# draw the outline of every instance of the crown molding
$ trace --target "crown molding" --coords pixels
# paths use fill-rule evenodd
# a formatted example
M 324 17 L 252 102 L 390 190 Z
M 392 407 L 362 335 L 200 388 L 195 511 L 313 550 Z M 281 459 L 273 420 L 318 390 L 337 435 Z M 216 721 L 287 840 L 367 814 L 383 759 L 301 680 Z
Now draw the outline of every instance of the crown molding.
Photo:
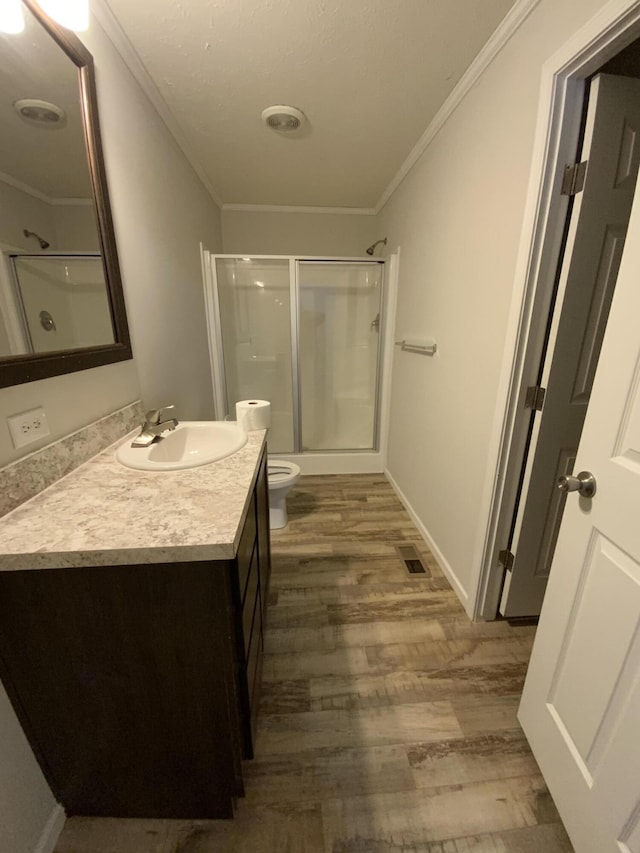
M 371 216 L 376 215 L 376 209 L 369 208 L 333 207 L 311 206 L 272 205 L 254 204 L 230 204 L 222 205 L 223 212 L 229 211 L 246 212 L 271 213 L 310 214 L 355 215 L 362 215 Z
M 50 205 L 53 203 L 53 199 L 39 190 L 21 181 L 6 173 L 0 172 L 0 182 L 11 187 L 40 201 Z
M 109 6 L 106 0 L 92 0 L 92 12 L 130 72 L 162 120 L 192 168 L 218 207 L 222 209 L 222 203 L 201 163 L 195 155 L 180 126 L 150 75 Z
M 51 197 L 30 185 L 23 182 L 6 173 L 0 172 L 0 182 L 36 199 L 51 206 L 77 206 L 94 205 L 93 199 L 77 198 Z
M 375 207 L 375 214 L 379 213 L 447 121 L 490 64 L 541 0 L 517 0 L 490 38 L 465 72 L 399 169 L 383 192 Z

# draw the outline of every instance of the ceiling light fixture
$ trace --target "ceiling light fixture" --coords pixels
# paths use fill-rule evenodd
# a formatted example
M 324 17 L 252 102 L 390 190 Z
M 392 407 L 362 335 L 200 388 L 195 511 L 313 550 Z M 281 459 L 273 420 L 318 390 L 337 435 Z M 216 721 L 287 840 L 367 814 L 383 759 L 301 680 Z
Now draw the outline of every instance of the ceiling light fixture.
M 38 0 L 38 4 L 45 13 L 62 26 L 76 32 L 82 32 L 87 30 L 89 26 L 89 0 Z
M 302 111 L 294 107 L 285 105 L 273 105 L 263 110 L 261 116 L 263 121 L 272 129 L 279 132 L 284 132 L 288 133 L 300 130 L 306 121 L 306 117 Z
M 22 0 L 4 0 L 0 5 L 0 32 L 11 34 L 16 34 L 24 31 L 24 18 L 22 4 Z

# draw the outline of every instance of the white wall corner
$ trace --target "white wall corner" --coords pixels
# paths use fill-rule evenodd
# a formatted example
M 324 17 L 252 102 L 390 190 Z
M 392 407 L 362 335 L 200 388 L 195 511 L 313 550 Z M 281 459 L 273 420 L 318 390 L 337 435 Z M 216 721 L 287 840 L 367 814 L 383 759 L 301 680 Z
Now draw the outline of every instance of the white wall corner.
M 460 600 L 468 616 L 472 619 L 474 601 L 470 600 L 467 592 L 460 582 L 455 572 L 434 540 L 415 510 L 394 479 L 389 470 L 385 469 L 384 474 L 398 497 L 404 506 L 442 571 Z
M 172 112 L 148 72 L 145 66 L 105 0 L 92 0 L 92 10 L 95 17 L 132 75 L 162 120 L 201 182 L 221 211 L 223 205 L 214 188 L 209 177 L 199 160 L 195 155 Z
M 53 853 L 66 820 L 66 815 L 63 808 L 60 804 L 56 804 L 52 810 L 38 842 L 35 847 L 33 853 Z
M 451 92 L 403 163 L 381 195 L 375 207 L 375 212 L 379 213 L 456 109 L 484 72 L 541 0 L 517 0 Z

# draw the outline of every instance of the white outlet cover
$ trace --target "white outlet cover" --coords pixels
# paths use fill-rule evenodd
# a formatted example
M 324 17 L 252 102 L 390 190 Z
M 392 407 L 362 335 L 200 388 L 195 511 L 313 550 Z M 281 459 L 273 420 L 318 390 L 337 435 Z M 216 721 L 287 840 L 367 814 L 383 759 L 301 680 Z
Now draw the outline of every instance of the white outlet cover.
M 14 446 L 17 449 L 38 441 L 50 434 L 50 430 L 48 424 L 46 414 L 42 407 L 38 407 L 33 409 L 8 417 L 7 422 Z

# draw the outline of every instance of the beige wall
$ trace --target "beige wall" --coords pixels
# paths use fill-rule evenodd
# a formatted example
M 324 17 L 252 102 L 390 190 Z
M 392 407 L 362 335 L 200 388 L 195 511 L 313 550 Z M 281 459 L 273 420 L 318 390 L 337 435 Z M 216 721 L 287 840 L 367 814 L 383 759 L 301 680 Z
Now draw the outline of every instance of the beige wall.
M 14 713 L 4 689 L 0 686 L 0 848 L 3 853 L 31 853 L 35 851 L 45 825 L 55 807 L 55 801 L 45 781 Z
M 63 251 L 100 251 L 99 240 L 93 203 L 89 205 L 81 204 L 56 204 L 52 206 L 52 212 L 56 241 L 55 246 Z
M 92 251 L 99 250 L 98 238 L 93 204 L 51 204 L 0 180 L 0 242 L 12 247 L 30 252 L 37 253 L 41 251 L 34 237 L 25 237 L 23 232 L 25 228 L 35 232 L 50 243 L 52 249 L 75 251 Z
M 213 252 L 222 250 L 220 212 L 147 98 L 135 83 L 100 27 L 94 26 L 84 40 L 96 59 L 97 79 L 105 154 L 130 327 L 143 400 L 148 407 L 175 402 L 179 419 L 201 419 L 213 416 L 213 400 L 209 361 L 199 242 Z
M 40 251 L 39 246 L 35 238 L 25 238 L 23 231 L 27 229 L 37 233 L 51 244 L 52 248 L 56 247 L 56 239 L 53 207 L 47 203 L 0 180 L 0 242 L 14 248 L 22 249 L 36 253 Z
M 437 357 L 428 360 L 397 351 L 394 357 L 388 457 L 388 469 L 420 519 L 465 595 L 476 570 L 474 555 L 477 536 L 488 522 L 481 512 L 481 500 L 495 460 L 486 460 L 494 414 L 532 153 L 542 65 L 603 3 L 599 0 L 543 0 L 461 103 L 379 215 L 378 231 L 388 235 L 391 247 L 401 245 L 401 255 L 396 338 L 408 333 L 434 335 L 438 345 Z
M 28 446 L 27 453 L 141 396 L 148 405 L 169 401 L 177 403 L 179 417 L 197 418 L 211 415 L 212 405 L 199 250 L 201 239 L 213 252 L 221 249 L 220 215 L 217 208 L 95 20 L 83 40 L 94 56 L 106 162 L 135 360 L 0 390 L 0 466 L 21 455 L 12 448 L 5 417 L 40 404 L 44 405 L 53 434 L 43 442 Z M 4 692 L 0 689 L 0 850 L 32 852 L 49 819 L 54 803 L 49 789 L 33 758 Z
M 223 251 L 227 253 L 338 256 L 364 256 L 366 248 L 382 235 L 377 233 L 376 217 L 369 215 L 351 214 L 255 212 L 222 210 Z

